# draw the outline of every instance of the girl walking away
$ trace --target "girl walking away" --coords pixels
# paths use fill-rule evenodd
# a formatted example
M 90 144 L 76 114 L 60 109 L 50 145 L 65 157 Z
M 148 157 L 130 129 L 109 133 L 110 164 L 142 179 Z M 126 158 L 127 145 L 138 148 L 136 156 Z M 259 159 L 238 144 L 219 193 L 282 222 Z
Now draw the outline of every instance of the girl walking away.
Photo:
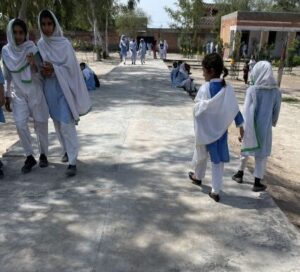
M 145 64 L 145 59 L 147 51 L 146 44 L 143 38 L 140 39 L 139 50 L 140 57 L 141 59 L 141 63 L 142 65 Z
M 2 106 L 5 104 L 4 89 L 4 79 L 1 68 L 0 66 L 0 123 L 4 123 L 5 121 L 4 115 L 2 110 Z M 3 170 L 3 165 L 0 159 L 0 179 L 3 179 L 4 175 Z
M 64 36 L 58 21 L 54 14 L 48 10 L 42 10 L 39 15 L 38 21 L 41 37 L 37 44 L 43 61 L 42 74 L 44 77 L 44 92 L 49 108 L 50 115 L 53 120 L 56 132 L 64 152 L 62 161 L 69 163 L 66 173 L 67 176 L 72 176 L 76 174 L 77 169 L 76 164 L 79 148 L 75 124 L 77 124 L 80 116 L 88 113 L 91 108 L 91 104 L 88 92 L 81 71 L 71 44 Z
M 125 35 L 122 35 L 120 41 L 119 45 L 121 57 L 122 59 L 122 63 L 123 61 L 124 65 L 126 64 L 127 50 L 127 45 Z
M 132 65 L 135 65 L 136 64 L 137 52 L 137 44 L 135 40 L 136 39 L 133 39 L 130 41 L 129 48 L 131 52 L 131 55 Z
M 196 104 L 194 110 L 195 141 L 196 145 L 193 158 L 193 165 L 195 168 L 195 172 L 190 172 L 189 177 L 195 184 L 200 185 L 205 176 L 207 166 L 208 154 L 210 158 L 212 167 L 212 189 L 209 196 L 217 202 L 221 199 L 219 195 L 223 182 L 224 163 L 229 162 L 229 152 L 227 140 L 227 129 L 234 119 L 237 127 L 240 127 L 240 135 L 243 136 L 243 117 L 239 111 L 239 107 L 234 93 L 234 89 L 228 84 L 224 80 L 228 72 L 223 63 L 222 57 L 218 53 L 213 53 L 205 56 L 202 63 L 204 77 L 207 82 L 201 86 L 195 99 Z M 223 72 L 223 79 L 219 78 Z
M 260 182 L 264 176 L 267 160 L 267 158 L 271 155 L 272 141 L 272 126 L 275 127 L 278 120 L 281 103 L 281 93 L 277 86 L 276 80 L 273 75 L 272 67 L 270 63 L 266 61 L 259 61 L 254 67 L 251 73 L 250 80 L 254 84 L 247 89 L 244 107 L 244 116 L 245 120 L 244 127 L 245 132 L 242 144 L 242 150 L 240 160 L 240 165 L 237 173 L 232 177 L 236 182 L 241 183 L 243 182 L 243 176 L 247 161 L 249 156 L 255 156 L 254 185 L 252 190 L 256 192 L 265 190 L 266 186 Z
M 31 140 L 30 132 L 28 127 L 29 117 L 33 117 L 35 131 L 37 135 L 40 155 L 39 162 L 40 167 L 48 167 L 47 155 L 48 151 L 48 120 L 49 114 L 47 105 L 42 88 L 43 88 L 42 79 L 39 73 L 39 67 L 41 63 L 37 48 L 32 41 L 28 41 L 28 33 L 26 23 L 19 19 L 12 19 L 7 26 L 7 38 L 8 44 L 2 48 L 2 53 L 4 68 L 4 74 L 7 81 L 7 88 L 6 109 L 11 112 L 10 103 L 12 101 L 13 109 L 13 113 L 19 137 L 27 157 L 22 168 L 22 173 L 29 173 L 33 167 L 37 163 L 33 155 L 33 150 Z M 12 81 L 15 88 L 10 88 Z

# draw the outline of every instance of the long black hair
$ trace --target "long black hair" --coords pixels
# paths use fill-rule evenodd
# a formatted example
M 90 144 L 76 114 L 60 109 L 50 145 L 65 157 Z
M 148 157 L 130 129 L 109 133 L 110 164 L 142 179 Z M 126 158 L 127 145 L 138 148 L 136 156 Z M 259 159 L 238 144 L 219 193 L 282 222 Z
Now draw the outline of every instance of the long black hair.
M 210 70 L 214 69 L 214 76 L 216 77 L 220 77 L 223 72 L 223 86 L 226 86 L 225 78 L 228 74 L 228 70 L 229 69 L 225 68 L 223 60 L 221 56 L 217 53 L 212 53 L 205 56 L 202 62 L 202 65 L 205 69 Z
M 25 34 L 25 41 L 27 36 L 28 31 L 26 23 L 22 20 L 18 18 L 17 18 L 13 21 L 12 26 L 12 30 L 13 32 L 13 28 L 16 26 L 17 26 L 21 27 Z
M 41 24 L 42 19 L 45 18 L 49 18 L 53 23 L 54 27 L 56 27 L 56 24 L 54 19 L 53 16 L 49 10 L 45 9 L 46 10 L 42 10 L 39 17 L 39 23 Z

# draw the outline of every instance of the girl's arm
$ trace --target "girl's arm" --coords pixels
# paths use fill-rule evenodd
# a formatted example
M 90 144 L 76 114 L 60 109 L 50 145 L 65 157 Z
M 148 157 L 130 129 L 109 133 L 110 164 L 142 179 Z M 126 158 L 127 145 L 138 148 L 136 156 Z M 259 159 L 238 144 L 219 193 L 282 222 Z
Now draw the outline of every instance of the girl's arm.
M 4 105 L 5 104 L 4 89 L 4 79 L 1 68 L 0 66 L 0 107 Z

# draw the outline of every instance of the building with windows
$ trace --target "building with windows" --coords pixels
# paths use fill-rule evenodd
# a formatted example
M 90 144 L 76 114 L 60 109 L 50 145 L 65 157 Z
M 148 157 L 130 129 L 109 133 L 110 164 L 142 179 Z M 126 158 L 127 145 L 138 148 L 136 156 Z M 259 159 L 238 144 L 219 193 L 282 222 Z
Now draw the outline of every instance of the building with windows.
M 235 36 L 237 32 L 240 32 L 241 44 L 241 54 L 245 51 L 247 57 L 253 55 L 257 55 L 262 48 L 269 48 L 272 52 L 272 57 L 276 58 L 280 57 L 285 44 L 289 45 L 297 39 L 300 41 L 300 13 L 276 12 L 261 12 L 241 11 L 237 11 L 221 17 L 221 25 L 220 36 L 223 40 L 225 47 L 224 57 L 229 57 L 234 49 L 235 47 Z M 298 54 L 300 54 L 300 48 L 298 48 Z

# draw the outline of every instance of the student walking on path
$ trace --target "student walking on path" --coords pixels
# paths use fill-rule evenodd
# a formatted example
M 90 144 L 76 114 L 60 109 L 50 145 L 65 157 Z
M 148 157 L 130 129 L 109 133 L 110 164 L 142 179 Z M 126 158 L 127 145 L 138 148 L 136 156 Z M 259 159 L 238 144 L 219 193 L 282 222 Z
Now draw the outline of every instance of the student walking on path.
M 276 126 L 278 120 L 281 103 L 281 93 L 277 86 L 277 83 L 273 75 L 272 67 L 270 63 L 266 61 L 259 61 L 254 67 L 251 73 L 251 81 L 254 85 L 248 88 L 246 94 L 243 113 L 245 120 L 245 132 L 242 144 L 242 150 L 240 160 L 240 165 L 237 173 L 232 177 L 236 182 L 241 183 L 243 182 L 243 177 L 247 162 L 249 156 L 254 156 L 255 160 L 254 181 L 253 191 L 257 192 L 265 190 L 266 186 L 261 183 L 265 172 L 267 160 L 271 154 L 272 144 L 272 126 Z
M 207 166 L 208 157 L 210 157 L 212 168 L 212 189 L 209 196 L 217 202 L 220 200 L 220 192 L 222 188 L 223 181 L 224 163 L 228 163 L 230 159 L 227 140 L 228 136 L 227 129 L 234 119 L 237 127 L 240 127 L 240 135 L 243 136 L 243 118 L 240 112 L 237 100 L 235 96 L 234 90 L 230 85 L 225 82 L 224 78 L 227 74 L 227 70 L 224 66 L 223 61 L 220 55 L 216 53 L 212 53 L 205 56 L 202 63 L 203 69 L 203 73 L 206 83 L 201 86 L 195 99 L 196 104 L 194 108 L 194 116 L 195 140 L 196 144 L 193 159 L 193 166 L 196 172 L 190 172 L 189 177 L 196 185 L 201 185 L 204 178 Z M 219 77 L 224 73 L 223 79 Z
M 38 42 L 38 46 L 43 62 L 42 73 L 44 77 L 44 92 L 49 108 L 50 115 L 53 120 L 57 136 L 63 149 L 64 155 L 62 159 L 63 162 L 68 162 L 68 167 L 66 171 L 66 176 L 71 176 L 75 175 L 77 170 L 76 165 L 79 147 L 76 129 L 75 125 L 79 122 L 79 117 L 88 113 L 91 107 L 91 103 L 86 85 L 72 46 L 68 40 L 64 36 L 58 21 L 54 14 L 48 10 L 42 10 L 39 15 L 38 20 L 41 37 Z
M 13 114 L 16 124 L 18 134 L 26 156 L 26 159 L 21 170 L 25 174 L 30 172 L 37 163 L 35 159 L 28 125 L 30 116 L 34 121 L 34 127 L 38 140 L 40 157 L 39 162 L 40 167 L 48 167 L 47 155 L 48 151 L 48 121 L 49 113 L 46 101 L 43 92 L 43 86 L 42 79 L 39 72 L 41 61 L 40 57 L 38 53 L 38 49 L 33 42 L 28 39 L 28 32 L 26 23 L 19 19 L 12 19 L 7 26 L 7 38 L 8 44 L 2 48 L 2 53 L 4 68 L 4 74 L 7 81 L 6 104 L 6 109 L 11 112 L 10 103 L 12 101 L 13 109 Z M 13 82 L 13 88 L 10 87 Z

